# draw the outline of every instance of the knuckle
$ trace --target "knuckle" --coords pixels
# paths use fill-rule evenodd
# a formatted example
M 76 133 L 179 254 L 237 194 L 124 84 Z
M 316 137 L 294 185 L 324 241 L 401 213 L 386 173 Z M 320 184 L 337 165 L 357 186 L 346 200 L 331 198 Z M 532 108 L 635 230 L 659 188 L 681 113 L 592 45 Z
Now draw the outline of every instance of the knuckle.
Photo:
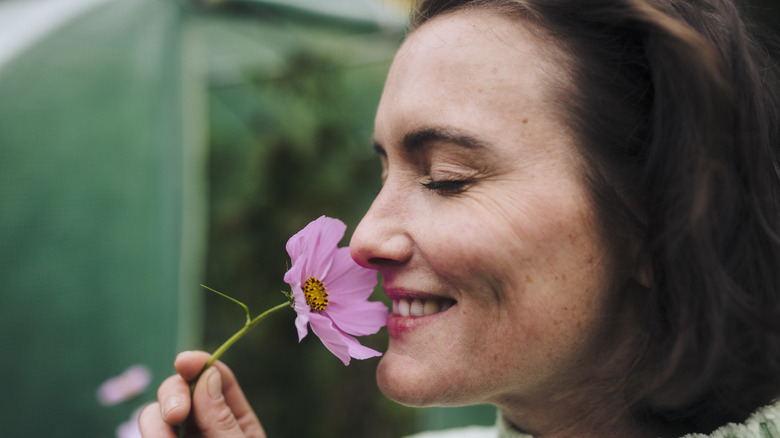
M 265 432 L 260 423 L 258 419 L 253 415 L 247 416 L 238 420 L 239 426 L 240 428 L 248 438 L 266 438 Z
M 238 425 L 237 421 L 233 413 L 227 405 L 221 404 L 223 405 L 210 414 L 206 424 L 203 424 L 201 428 L 204 432 L 213 431 L 228 431 L 237 429 Z
M 174 390 L 179 385 L 185 382 L 183 380 L 179 375 L 172 375 L 167 378 L 162 382 L 158 388 L 157 394 L 159 399 L 163 398 L 166 394 Z

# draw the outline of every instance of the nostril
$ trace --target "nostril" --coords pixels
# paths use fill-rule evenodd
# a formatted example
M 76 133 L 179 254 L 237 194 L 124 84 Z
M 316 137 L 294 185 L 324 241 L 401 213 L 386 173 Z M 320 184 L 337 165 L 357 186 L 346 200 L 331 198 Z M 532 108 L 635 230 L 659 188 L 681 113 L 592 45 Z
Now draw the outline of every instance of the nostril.
M 364 267 L 373 268 L 406 262 L 411 256 L 413 246 L 410 237 L 401 230 L 380 226 L 364 227 L 362 222 L 354 234 L 350 243 L 350 252 L 355 262 Z
M 409 260 L 413 252 L 411 241 L 401 233 L 390 238 L 376 239 L 371 241 L 355 239 L 354 236 L 350 246 L 351 255 L 354 261 L 365 268 L 376 269 L 383 267 L 388 267 L 405 263 Z
M 377 268 L 389 266 L 398 264 L 402 263 L 402 261 L 390 259 L 391 258 L 377 257 L 373 257 L 368 259 L 368 263 L 370 267 Z

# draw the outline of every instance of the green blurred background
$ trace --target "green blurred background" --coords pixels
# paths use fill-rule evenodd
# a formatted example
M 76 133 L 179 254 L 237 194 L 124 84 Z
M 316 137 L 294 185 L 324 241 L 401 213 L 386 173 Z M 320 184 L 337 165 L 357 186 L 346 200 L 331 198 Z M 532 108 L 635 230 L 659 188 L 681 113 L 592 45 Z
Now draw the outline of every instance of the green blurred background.
M 244 323 L 241 308 L 197 286 L 201 282 L 246 302 L 255 314 L 282 301 L 287 260 L 284 245 L 288 237 L 321 214 L 342 218 L 349 226 L 347 238 L 369 205 L 379 184 L 379 164 L 370 147 L 374 111 L 392 55 L 403 38 L 407 5 L 402 0 L 257 0 L 199 2 L 167 0 L 0 0 L 0 345 L 3 349 L 0 371 L 0 437 L 111 437 L 139 406 L 154 399 L 156 385 L 173 372 L 172 361 L 179 350 L 198 348 L 212 351 Z M 491 407 L 413 410 L 390 402 L 377 391 L 373 375 L 377 360 L 355 361 L 346 368 L 312 335 L 298 344 L 291 311 L 272 316 L 225 355 L 271 437 L 339 437 L 394 438 L 419 430 L 469 424 L 492 424 L 495 414 Z M 111 407 L 100 406 L 94 394 L 101 383 L 137 363 L 152 370 L 152 385 L 137 397 Z M 779 20 L 774 0 L 755 1 L 750 10 L 771 25 Z M 384 331 L 363 341 L 380 351 L 386 347 Z

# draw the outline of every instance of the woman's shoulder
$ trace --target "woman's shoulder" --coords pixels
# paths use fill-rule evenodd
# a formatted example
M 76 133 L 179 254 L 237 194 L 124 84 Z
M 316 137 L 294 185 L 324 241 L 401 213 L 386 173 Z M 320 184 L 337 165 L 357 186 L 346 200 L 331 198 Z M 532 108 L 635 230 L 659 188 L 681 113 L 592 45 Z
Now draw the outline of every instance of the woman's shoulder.
M 755 412 L 743 423 L 738 424 L 732 423 L 722 426 L 710 434 L 692 434 L 686 435 L 681 438 L 757 438 L 780 437 L 780 400 L 777 400 L 774 404 L 763 407 Z

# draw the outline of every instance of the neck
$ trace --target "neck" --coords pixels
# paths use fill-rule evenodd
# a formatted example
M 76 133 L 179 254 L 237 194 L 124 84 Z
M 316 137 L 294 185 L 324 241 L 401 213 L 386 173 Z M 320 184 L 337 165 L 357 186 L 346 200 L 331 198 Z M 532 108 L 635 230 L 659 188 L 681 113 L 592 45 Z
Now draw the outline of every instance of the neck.
M 502 414 L 509 427 L 520 432 L 531 435 L 535 438 L 602 438 L 606 436 L 615 436 L 629 438 L 648 438 L 660 436 L 656 432 L 636 422 L 627 412 L 619 413 L 614 411 L 607 415 L 599 415 L 594 412 L 580 412 L 563 419 L 560 411 L 556 412 L 556 407 L 550 407 L 551 414 L 546 416 L 535 416 L 519 415 L 516 411 L 510 412 L 502 409 Z
M 635 337 L 619 335 L 636 333 L 635 320 L 630 312 L 625 312 L 623 320 L 614 325 L 615 338 L 605 333 L 603 347 L 583 362 L 593 365 L 581 368 L 580 372 L 568 374 L 565 381 L 558 381 L 554 387 L 547 387 L 540 392 L 532 393 L 504 393 L 501 398 L 492 400 L 501 410 L 504 419 L 516 429 L 538 438 L 576 437 L 581 438 L 613 436 L 631 438 L 666 436 L 654 427 L 639 421 L 632 414 L 625 398 L 626 383 L 625 376 L 633 357 Z

